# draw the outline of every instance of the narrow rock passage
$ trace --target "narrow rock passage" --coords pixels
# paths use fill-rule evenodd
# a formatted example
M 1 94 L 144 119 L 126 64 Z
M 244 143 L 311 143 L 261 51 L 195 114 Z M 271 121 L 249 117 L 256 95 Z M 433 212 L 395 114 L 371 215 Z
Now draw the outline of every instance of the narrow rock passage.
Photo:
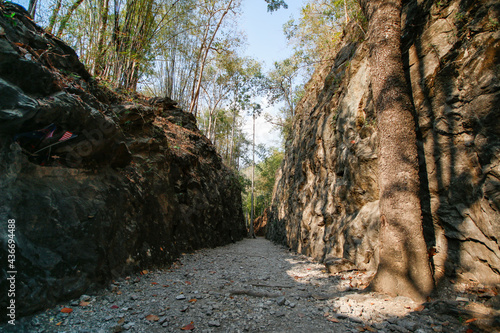
M 152 271 L 117 281 L 96 295 L 86 295 L 34 316 L 22 319 L 15 331 L 40 332 L 178 332 L 186 331 L 205 332 L 336 332 L 465 332 L 466 328 L 459 321 L 455 313 L 433 311 L 432 307 L 424 309 L 409 299 L 402 297 L 392 298 L 371 293 L 362 293 L 357 287 L 364 288 L 368 278 L 365 273 L 353 271 L 341 275 L 331 276 L 325 272 L 324 266 L 304 256 L 291 253 L 286 249 L 261 238 L 244 240 L 224 247 L 203 250 L 184 255 L 168 269 Z M 7 331 L 14 329 L 4 326 Z

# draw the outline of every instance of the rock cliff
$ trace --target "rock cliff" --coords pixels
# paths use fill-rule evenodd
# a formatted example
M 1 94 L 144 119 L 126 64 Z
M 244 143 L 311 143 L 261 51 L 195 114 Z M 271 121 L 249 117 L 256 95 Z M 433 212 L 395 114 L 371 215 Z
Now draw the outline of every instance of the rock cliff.
M 16 300 L 17 315 L 28 314 L 103 285 L 112 278 L 149 267 L 169 264 L 181 253 L 204 247 L 217 246 L 241 239 L 246 233 L 241 205 L 240 187 L 236 177 L 223 164 L 213 145 L 199 131 L 193 116 L 175 107 L 175 103 L 167 98 L 146 100 L 135 94 L 117 94 L 100 85 L 92 79 L 72 49 L 34 24 L 23 9 L 16 4 L 0 4 L 0 226 L 2 236 L 0 250 L 0 302 L 3 314 L 7 303 L 7 271 L 13 271 L 7 265 L 8 234 L 13 234 L 15 240 Z M 8 220 L 15 220 L 15 230 L 8 229 Z
M 414 0 L 406 2 L 403 18 L 403 55 L 417 113 L 420 163 L 421 193 L 424 221 L 424 232 L 436 279 L 447 276 L 484 284 L 500 283 L 500 75 L 500 4 L 496 1 L 439 1 Z M 367 45 L 362 32 L 351 26 L 346 29 L 343 40 L 331 62 L 318 68 L 308 85 L 306 94 L 297 107 L 292 136 L 275 187 L 267 237 L 325 262 L 343 262 L 350 269 L 375 270 L 378 263 L 378 235 L 379 225 L 377 167 L 377 127 L 370 86 L 370 67 Z

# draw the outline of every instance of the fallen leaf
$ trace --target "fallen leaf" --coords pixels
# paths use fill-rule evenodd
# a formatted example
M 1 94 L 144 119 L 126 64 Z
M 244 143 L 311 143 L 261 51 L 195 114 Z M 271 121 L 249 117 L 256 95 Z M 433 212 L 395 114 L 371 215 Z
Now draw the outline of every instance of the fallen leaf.
M 187 281 L 184 282 L 188 285 L 191 285 L 191 282 Z
M 56 326 L 60 326 L 62 324 L 62 320 L 61 322 L 56 323 Z
M 328 321 L 336 323 L 339 323 L 339 320 L 337 318 L 331 317 L 326 319 L 328 320 Z
M 112 305 L 111 308 L 111 309 L 115 309 L 120 308 L 116 305 Z
M 144 275 L 148 274 L 148 270 L 144 270 L 140 272 L 143 274 Z
M 470 328 L 466 330 L 466 333 L 473 333 L 474 332 L 472 328 L 471 330 Z
M 415 311 L 419 311 L 419 312 L 424 310 L 425 308 L 425 306 L 424 305 L 420 305 L 418 306 L 413 310 Z
M 191 299 L 187 302 L 194 303 L 198 302 L 197 301 L 197 299 Z
M 151 315 L 147 315 L 146 318 L 145 316 L 146 320 L 151 321 L 158 321 L 159 319 L 160 318 L 156 315 L 150 314 Z
M 181 328 L 181 330 L 192 330 L 196 327 L 194 327 L 194 322 L 191 322 L 191 323 Z
M 82 306 L 87 306 L 91 303 L 90 302 L 82 301 L 82 303 L 81 301 L 79 305 Z
M 464 322 L 468 324 L 478 320 L 478 318 L 472 318 L 467 320 Z
M 158 285 L 158 283 L 157 282 L 153 282 L 150 284 L 154 285 Z
M 119 289 L 116 294 L 119 295 L 123 294 L 122 293 Z
M 74 310 L 73 309 L 69 308 L 64 307 L 66 308 L 62 308 L 61 311 L 63 313 L 70 313 Z

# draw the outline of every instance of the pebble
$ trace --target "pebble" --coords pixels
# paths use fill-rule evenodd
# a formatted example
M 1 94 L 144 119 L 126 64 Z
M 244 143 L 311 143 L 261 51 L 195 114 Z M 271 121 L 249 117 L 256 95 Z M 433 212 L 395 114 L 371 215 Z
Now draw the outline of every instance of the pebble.
M 365 272 L 352 271 L 330 276 L 324 269 L 324 265 L 302 255 L 295 254 L 262 238 L 245 240 L 219 248 L 200 250 L 192 254 L 185 254 L 169 268 L 148 270 L 146 274 L 121 279 L 94 294 L 84 295 L 35 315 L 22 319 L 27 332 L 39 333 L 54 332 L 87 332 L 91 333 L 128 332 L 191 332 L 237 332 L 360 332 L 360 326 L 365 331 L 394 332 L 463 332 L 463 326 L 456 317 L 446 316 L 446 322 L 434 311 L 411 311 L 419 305 L 404 297 L 391 297 L 374 293 L 367 293 L 361 288 L 371 276 Z M 73 312 L 66 314 L 59 312 L 64 307 L 71 307 Z M 0 331 L 11 332 L 6 325 L 1 324 Z M 356 285 L 358 289 L 350 287 Z

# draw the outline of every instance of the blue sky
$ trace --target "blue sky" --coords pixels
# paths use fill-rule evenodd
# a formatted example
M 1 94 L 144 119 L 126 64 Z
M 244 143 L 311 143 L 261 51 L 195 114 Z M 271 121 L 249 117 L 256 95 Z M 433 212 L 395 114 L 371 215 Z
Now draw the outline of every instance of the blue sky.
M 275 61 L 282 60 L 290 56 L 292 52 L 292 48 L 288 46 L 287 41 L 283 33 L 283 26 L 292 16 L 297 19 L 299 15 L 301 7 L 305 4 L 306 0 L 287 0 L 288 9 L 281 9 L 272 13 L 267 12 L 267 5 L 264 0 L 243 0 L 242 15 L 240 25 L 241 29 L 246 33 L 248 45 L 245 54 L 265 63 L 264 70 L 271 70 Z M 272 125 L 264 120 L 264 117 L 259 117 L 256 122 L 256 144 L 262 143 L 269 147 L 276 147 L 280 146 L 280 140 L 278 131 L 274 130 Z M 252 121 L 250 117 L 245 118 L 244 132 L 251 137 L 252 129 Z M 264 107 L 264 113 L 276 114 L 277 111 L 275 107 L 265 107 L 265 101 L 260 99 L 259 103 Z
M 281 9 L 271 13 L 267 12 L 267 5 L 264 0 L 243 0 L 243 14 L 241 18 L 241 29 L 247 34 L 248 40 L 248 47 L 245 55 L 251 56 L 266 63 L 266 68 L 270 69 L 275 61 L 284 59 L 291 54 L 291 49 L 287 44 L 286 38 L 283 33 L 283 24 L 287 22 L 291 16 L 298 18 L 300 10 L 305 1 L 303 0 L 287 0 L 288 9 Z

